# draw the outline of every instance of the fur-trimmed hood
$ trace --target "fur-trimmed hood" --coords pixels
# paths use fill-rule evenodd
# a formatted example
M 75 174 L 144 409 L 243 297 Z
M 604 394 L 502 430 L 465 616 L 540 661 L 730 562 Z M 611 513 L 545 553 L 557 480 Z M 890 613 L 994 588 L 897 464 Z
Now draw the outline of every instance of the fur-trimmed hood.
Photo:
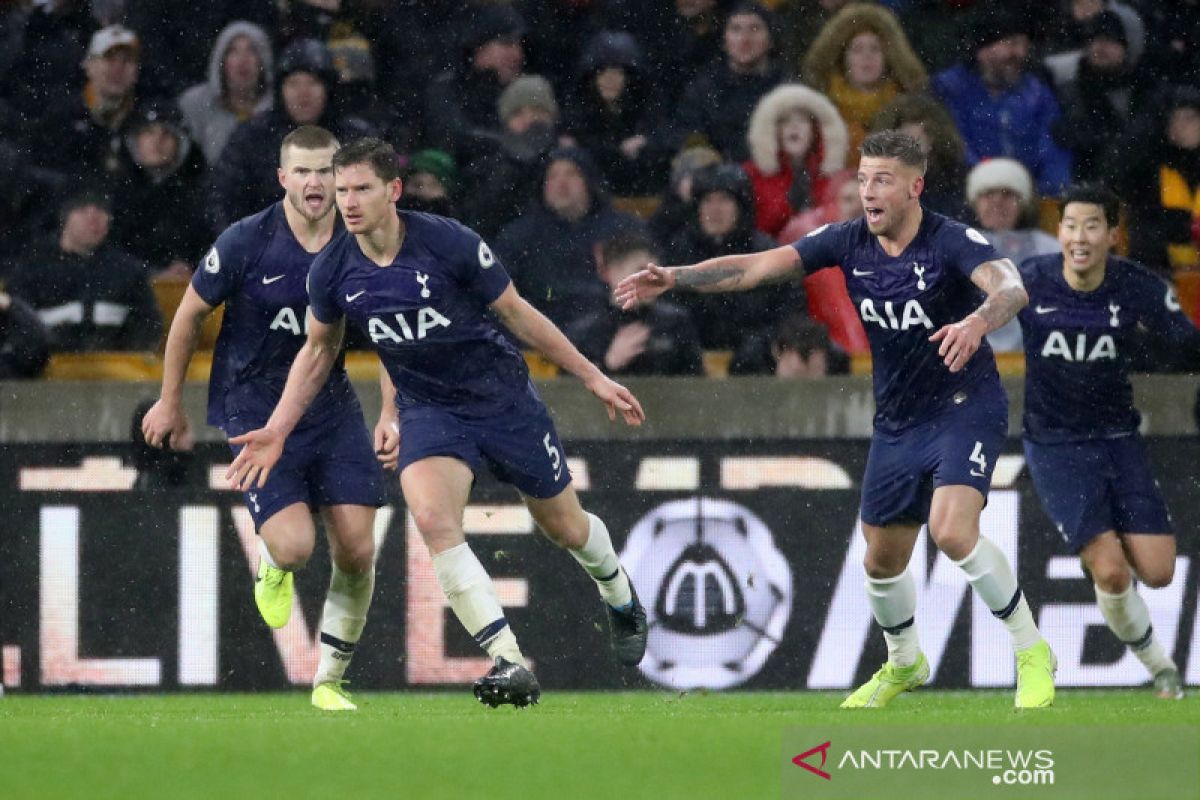
M 851 3 L 838 12 L 825 26 L 817 36 L 804 59 L 802 74 L 806 83 L 827 90 L 833 75 L 844 70 L 844 51 L 852 38 L 863 31 L 871 31 L 880 37 L 884 52 L 885 74 L 897 82 L 903 92 L 921 91 L 928 85 L 928 73 L 913 49 L 896 16 L 886 7 L 871 3 Z
M 811 88 L 800 84 L 785 84 L 775 88 L 760 99 L 751 117 L 746 136 L 752 162 L 766 175 L 778 174 L 780 167 L 777 121 L 795 108 L 799 108 L 809 113 L 814 119 L 815 146 L 821 147 L 820 173 L 829 175 L 845 167 L 849 139 L 846 126 L 836 108 L 826 96 Z

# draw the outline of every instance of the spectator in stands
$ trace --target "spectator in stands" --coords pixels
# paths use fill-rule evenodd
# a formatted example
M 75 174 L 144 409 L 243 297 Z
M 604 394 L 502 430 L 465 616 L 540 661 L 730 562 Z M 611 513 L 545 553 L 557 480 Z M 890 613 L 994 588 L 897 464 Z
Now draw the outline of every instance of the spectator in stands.
M 1200 0 L 1161 0 L 1143 7 L 1147 17 L 1147 41 L 1151 43 L 1144 57 L 1148 71 L 1159 80 L 1178 85 L 1200 85 Z
M 655 241 L 662 245 L 668 244 L 680 234 L 694 215 L 694 199 L 692 193 L 694 178 L 699 171 L 707 167 L 722 163 L 721 155 L 708 146 L 699 145 L 685 148 L 672 159 L 668 188 L 662 193 L 657 207 L 649 221 L 648 226 Z
M 845 6 L 823 28 L 805 57 L 803 74 L 806 82 L 824 93 L 836 107 L 849 132 L 849 165 L 857 166 L 859 145 L 868 132 L 871 119 L 882 108 L 901 94 L 923 91 L 928 83 L 928 76 L 894 14 L 882 5 L 858 2 Z
M 620 196 L 650 195 L 666 182 L 666 158 L 647 146 L 662 121 L 659 101 L 644 70 L 644 56 L 635 38 L 624 32 L 600 31 L 589 41 L 579 61 L 579 77 L 566 106 L 564 131 L 592 154 L 611 191 Z
M 212 171 L 208 205 L 210 229 L 220 231 L 237 220 L 261 209 L 278 199 L 279 183 L 276 167 L 279 149 L 286 134 L 300 125 L 313 124 L 331 131 L 343 142 L 373 134 L 375 130 L 362 119 L 355 117 L 338 117 L 331 109 L 337 76 L 328 48 L 316 40 L 307 39 L 293 42 L 282 53 L 276 66 L 276 95 L 273 107 L 238 125 L 234 130 Z
M 436 76 L 428 87 L 425 106 L 425 141 L 430 145 L 450 152 L 459 164 L 465 165 L 478 156 L 491 152 L 493 141 L 503 128 L 496 108 L 500 94 L 523 72 L 525 57 L 522 41 L 527 29 L 523 18 L 515 9 L 504 5 L 489 5 L 471 11 L 471 16 L 463 28 L 460 38 L 460 61 L 457 66 Z
M 456 164 L 447 152 L 435 149 L 427 149 L 415 153 L 409 160 L 403 182 L 403 192 L 400 202 L 401 207 L 451 217 L 457 217 L 458 175 Z
M 633 33 L 645 48 L 648 64 L 647 73 L 661 97 L 664 108 L 676 108 L 682 90 L 703 70 L 720 57 L 723 32 L 723 6 L 728 4 L 717 0 L 681 0 L 650 2 L 643 0 L 611 0 L 610 7 L 614 18 L 619 19 L 622 28 Z
M 943 105 L 928 94 L 902 95 L 880 111 L 871 122 L 871 132 L 883 130 L 899 130 L 912 136 L 917 140 L 928 160 L 924 189 L 921 196 L 922 205 L 931 210 L 957 219 L 965 216 L 967 210 L 963 202 L 966 171 L 964 144 L 952 118 Z
M 653 243 L 642 234 L 618 235 L 602 244 L 600 275 L 610 289 L 610 301 L 606 307 L 596 310 L 570 323 L 564 331 L 581 353 L 613 375 L 701 375 L 703 370 L 699 336 L 687 311 L 670 301 L 651 301 L 626 311 L 617 306 L 611 294 L 620 280 L 646 267 L 647 263 L 660 261 Z
M 768 374 L 787 379 L 820 379 L 832 374 L 846 374 L 849 370 L 849 357 L 832 342 L 825 325 L 800 313 L 789 313 L 771 329 L 747 338 L 735 354 L 729 368 L 732 375 Z
M 775 237 L 791 217 L 820 203 L 825 196 L 830 176 L 845 167 L 847 156 L 847 130 L 836 108 L 823 94 L 800 84 L 783 84 L 762 97 L 751 116 L 746 136 L 751 158 L 742 165 L 750 178 L 754 192 L 757 229 Z
M 503 124 L 503 132 L 492 137 L 487 153 L 482 152 L 483 137 L 479 139 L 481 153 L 464 169 L 464 181 L 468 187 L 461 203 L 464 220 L 485 238 L 492 237 L 526 211 L 537 192 L 544 160 L 558 142 L 559 107 L 551 85 L 545 78 L 535 75 L 523 75 L 516 79 L 502 92 L 498 101 L 498 112 Z
M 1104 163 L 1135 117 L 1144 112 L 1150 93 L 1146 74 L 1136 67 L 1126 40 L 1125 28 L 1115 12 L 1105 11 L 1090 17 L 1082 33 L 1085 47 L 1074 57 L 1071 72 L 1073 76 L 1056 84 L 1064 115 L 1055 124 L 1055 135 L 1058 142 L 1072 151 L 1074 159 L 1074 174 L 1080 180 L 1108 182 L 1111 178 L 1103 169 Z
M 90 180 L 115 181 L 127 174 L 130 164 L 123 157 L 123 140 L 135 111 L 140 56 L 138 39 L 134 31 L 115 25 L 97 31 L 91 39 L 83 65 L 88 81 L 72 100 L 39 115 L 40 123 L 31 127 L 27 147 L 36 165 L 69 176 L 88 175 Z
M 1021 163 L 1008 158 L 995 158 L 980 163 L 971 170 L 967 178 L 966 195 L 979 229 L 995 248 L 999 256 L 1008 258 L 1018 265 L 1032 256 L 1061 252 L 1061 246 L 1056 238 L 1038 228 L 1038 207 L 1031 176 Z M 1016 352 L 1023 348 L 1021 327 L 1015 318 L 986 337 L 996 352 Z
M 777 246 L 773 239 L 756 229 L 753 193 L 749 178 L 737 164 L 723 163 L 700 171 L 695 175 L 693 192 L 694 210 L 688 224 L 669 246 L 667 254 L 671 263 L 691 264 L 717 257 L 768 250 Z M 803 304 L 799 285 L 778 285 L 760 287 L 748 292 L 714 294 L 690 293 L 680 296 L 679 301 L 690 311 L 699 331 L 704 349 L 735 350 L 748 333 L 773 326 L 787 308 Z
M 1110 161 L 1120 196 L 1130 205 L 1130 257 L 1170 278 L 1172 272 L 1200 270 L 1200 88 L 1193 86 L 1167 87 L 1145 121 L 1132 129 L 1126 141 L 1113 150 Z
M 113 222 L 111 240 L 115 245 L 143 261 L 160 277 L 190 278 L 193 265 L 208 244 L 210 236 L 204 217 L 204 159 L 184 129 L 182 117 L 176 104 L 166 101 L 153 101 L 144 105 L 130 125 L 126 140 L 127 158 L 133 165 L 131 172 L 115 189 L 114 198 L 118 213 Z
M 1057 86 L 1074 79 L 1079 60 L 1095 28 L 1097 17 L 1102 14 L 1111 15 L 1120 27 L 1120 39 L 1125 44 L 1127 60 L 1132 64 L 1139 62 L 1145 51 L 1146 39 L 1146 29 L 1143 19 L 1135 8 L 1118 0 L 1060 0 L 1059 5 L 1065 7 L 1057 19 L 1058 25 L 1049 32 L 1049 40 L 1044 46 L 1044 50 L 1050 54 L 1044 60 L 1047 68 L 1053 77 Z
M 697 137 L 704 139 L 729 160 L 740 162 L 748 156 L 745 140 L 746 123 L 759 99 L 785 79 L 783 68 L 773 56 L 774 14 L 756 2 L 737 2 L 730 11 L 724 26 L 723 57 L 713 63 L 688 84 L 676 109 L 667 134 L 667 149 L 673 153 Z
M 228 25 L 221 32 L 212 48 L 205 82 L 194 85 L 181 94 L 178 101 L 186 127 L 193 141 L 199 145 L 208 164 L 215 164 L 233 131 L 238 124 L 270 109 L 274 100 L 274 59 L 268 34 L 257 25 L 239 20 Z
M 638 219 L 614 210 L 600 184 L 596 168 L 586 152 L 577 148 L 558 148 L 551 152 L 539 188 L 540 200 L 524 215 L 504 228 L 495 242 L 497 253 L 511 273 L 515 286 L 525 298 L 561 327 L 586 313 L 606 307 L 608 290 L 596 271 L 595 247 L 620 232 L 640 232 L 644 228 Z
M 52 349 L 57 352 L 108 350 L 152 350 L 157 346 L 163 324 L 142 263 L 107 242 L 111 215 L 109 199 L 89 189 L 70 196 L 61 207 L 62 228 L 59 237 L 34 248 L 16 267 L 5 290 L 29 302 L 50 332 Z
M 24 301 L 4 291 L 0 291 L 0 380 L 24 379 L 38 377 L 44 369 L 49 357 L 49 334 L 35 311 Z
M 41 118 L 48 109 L 57 109 L 76 101 L 80 65 L 87 56 L 89 43 L 98 26 L 85 0 L 59 0 L 34 4 L 19 4 L 8 12 L 7 24 L 9 36 L 0 46 L 10 61 L 7 70 L 0 72 L 0 93 L 24 119 L 31 121 Z
M 1022 162 L 1033 174 L 1038 192 L 1053 197 L 1071 180 L 1071 155 L 1054 141 L 1051 131 L 1061 112 L 1050 87 L 1026 68 L 1031 41 L 1025 27 L 1030 23 L 1005 6 L 996 6 L 978 18 L 969 32 L 975 49 L 970 60 L 935 75 L 932 84 L 933 93 L 946 105 L 966 145 L 966 161 L 971 166 L 989 157 L 1010 157 Z

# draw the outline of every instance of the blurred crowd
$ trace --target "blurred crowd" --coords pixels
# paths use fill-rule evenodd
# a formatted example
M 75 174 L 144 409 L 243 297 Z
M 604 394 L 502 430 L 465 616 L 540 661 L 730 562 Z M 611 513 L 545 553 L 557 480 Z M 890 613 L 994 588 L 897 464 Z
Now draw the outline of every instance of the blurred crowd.
M 524 295 L 562 327 L 586 354 L 615 374 L 702 374 L 704 351 L 727 351 L 732 372 L 814 377 L 846 370 L 850 356 L 868 349 L 860 323 L 837 272 L 742 294 L 684 295 L 625 312 L 611 305 L 611 286 L 649 261 L 671 264 L 769 248 L 860 212 L 855 175 L 858 143 L 873 130 L 902 129 L 929 151 L 926 208 L 972 222 L 1013 260 L 1059 249 L 1054 237 L 1039 229 L 1039 202 L 1078 180 L 1102 181 L 1118 191 L 1127 210 L 1128 254 L 1169 279 L 1200 268 L 1200 0 L 773 0 L 205 0 L 0 0 L 0 378 L 38 374 L 47 352 L 155 349 L 163 327 L 151 282 L 186 278 L 222 228 L 280 198 L 276 166 L 281 138 L 300 124 L 320 124 L 345 141 L 364 135 L 382 136 L 405 155 L 405 207 L 457 217 L 490 241 Z M 993 335 L 996 349 L 1020 349 L 1019 332 Z

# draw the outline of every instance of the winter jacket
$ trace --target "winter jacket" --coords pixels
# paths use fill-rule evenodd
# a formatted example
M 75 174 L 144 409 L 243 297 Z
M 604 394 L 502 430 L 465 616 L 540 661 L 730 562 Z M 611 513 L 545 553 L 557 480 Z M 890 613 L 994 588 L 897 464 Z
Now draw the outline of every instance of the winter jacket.
M 616 375 L 699 375 L 703 373 L 702 355 L 699 336 L 687 311 L 674 303 L 660 299 L 650 304 L 625 311 L 611 305 L 594 311 L 568 325 L 565 332 L 581 353 L 595 364 L 603 365 L 608 349 L 619 330 L 630 324 L 640 323 L 651 329 L 644 351 L 621 369 L 609 372 Z
M 10 296 L 10 304 L 7 310 L 0 310 L 0 380 L 37 377 L 43 370 L 49 357 L 49 334 L 34 310 L 20 298 Z
M 751 158 L 742 165 L 753 185 L 757 228 L 771 236 L 776 236 L 790 218 L 801 210 L 823 202 L 828 186 L 829 176 L 845 167 L 848 143 L 846 127 L 833 104 L 821 93 L 800 84 L 785 84 L 774 89 L 760 100 L 751 117 L 746 136 Z M 804 161 L 806 192 L 795 192 L 796 178 L 791 160 L 779 149 L 777 132 L 779 119 L 796 109 L 803 110 L 813 118 L 814 140 Z
M 235 126 L 246 120 L 239 117 L 224 104 L 223 65 L 229 49 L 236 37 L 245 36 L 250 40 L 262 66 L 262 79 L 263 93 L 254 109 L 254 114 L 259 114 L 272 107 L 274 100 L 274 61 L 269 38 L 263 29 L 251 23 L 238 21 L 226 26 L 213 45 L 208 63 L 207 80 L 184 91 L 177 101 L 184 118 L 185 125 L 191 137 L 200 147 L 208 164 L 216 163 Z
M 89 257 L 63 252 L 56 242 L 48 241 L 38 247 L 20 264 L 7 282 L 6 290 L 28 302 L 51 333 L 51 348 L 57 352 L 121 350 L 152 350 L 157 347 L 162 329 L 162 321 L 155 298 L 147 279 L 144 264 L 107 243 Z
M 976 69 L 961 64 L 935 75 L 932 84 L 933 93 L 945 104 L 954 119 L 966 145 L 966 159 L 969 167 L 988 157 L 1006 156 L 1022 162 L 1034 176 L 1039 194 L 1056 197 L 1071 180 L 1071 155 L 1053 140 L 1052 129 L 1061 112 L 1050 87 L 1030 73 L 1024 73 L 1017 85 L 996 96 L 990 92 Z
M 728 159 L 739 162 L 745 160 L 748 154 L 745 141 L 746 125 L 760 98 L 786 79 L 782 68 L 772 62 L 765 73 L 739 74 L 730 69 L 724 58 L 704 71 L 685 88 L 666 135 L 666 149 L 670 152 L 677 152 L 689 138 L 697 135 L 705 139 Z

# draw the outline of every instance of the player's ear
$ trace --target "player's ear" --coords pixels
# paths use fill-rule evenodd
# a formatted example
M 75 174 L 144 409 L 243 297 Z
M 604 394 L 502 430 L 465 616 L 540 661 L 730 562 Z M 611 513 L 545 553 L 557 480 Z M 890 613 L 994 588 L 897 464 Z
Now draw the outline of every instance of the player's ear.
M 923 192 L 925 181 L 924 175 L 919 174 L 916 175 L 911 184 L 910 193 L 912 198 L 918 198 Z
M 280 166 L 277 170 L 277 176 L 280 186 L 286 189 L 286 174 L 285 170 Z
M 400 200 L 403 193 L 403 181 L 398 177 L 389 183 L 389 199 L 394 203 Z

